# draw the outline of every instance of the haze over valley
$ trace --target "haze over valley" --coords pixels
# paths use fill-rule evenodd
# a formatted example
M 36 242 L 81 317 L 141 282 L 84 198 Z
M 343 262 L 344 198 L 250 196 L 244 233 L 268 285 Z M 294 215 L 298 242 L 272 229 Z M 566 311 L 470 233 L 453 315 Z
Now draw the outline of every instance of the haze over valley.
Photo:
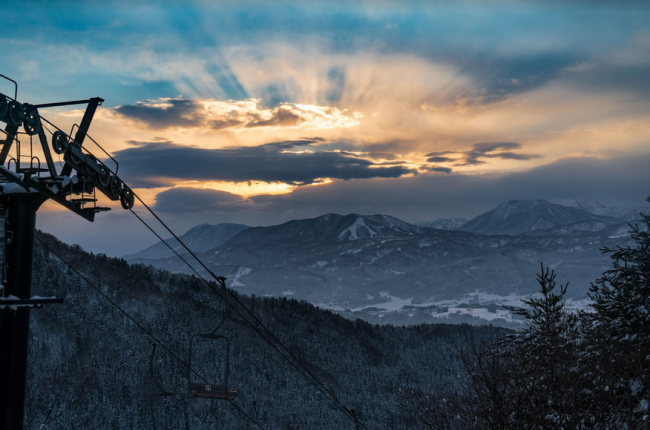
M 487 212 L 460 225 L 441 220 L 413 225 L 386 215 L 328 214 L 312 219 L 296 220 L 275 226 L 250 228 L 236 224 L 198 225 L 179 238 L 214 272 L 226 276 L 229 286 L 244 294 L 263 296 L 288 297 L 306 300 L 321 307 L 334 310 L 351 319 L 361 318 L 374 323 L 408 324 L 443 322 L 489 323 L 516 327 L 519 323 L 502 305 L 518 306 L 522 299 L 535 293 L 535 275 L 543 263 L 557 272 L 562 283 L 570 282 L 568 306 L 583 309 L 587 303 L 588 287 L 609 267 L 610 259 L 599 250 L 603 247 L 614 248 L 631 244 L 629 223 L 640 222 L 638 213 L 650 211 L 648 205 L 631 208 L 607 208 L 595 201 L 510 200 Z M 177 272 L 191 274 L 190 269 L 163 244 L 159 243 L 124 258 L 133 263 L 142 263 Z M 205 272 L 173 238 L 167 243 L 194 265 L 201 274 Z M 432 228 L 427 225 L 440 225 L 448 229 Z

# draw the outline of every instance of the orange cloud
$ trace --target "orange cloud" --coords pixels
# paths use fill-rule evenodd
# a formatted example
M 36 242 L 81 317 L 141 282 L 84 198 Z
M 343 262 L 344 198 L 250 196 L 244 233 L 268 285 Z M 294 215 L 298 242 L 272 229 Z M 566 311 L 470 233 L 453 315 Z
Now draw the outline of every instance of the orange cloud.
M 163 98 L 138 102 L 134 105 L 125 105 L 116 107 L 115 112 L 122 117 L 146 124 L 150 128 L 158 129 L 167 128 L 200 128 L 212 130 L 233 130 L 285 128 L 316 130 L 355 126 L 359 124 L 363 114 L 333 107 L 293 103 L 282 103 L 272 108 L 262 106 L 261 99 L 231 100 L 225 101 L 208 99 L 191 100 L 180 98 Z

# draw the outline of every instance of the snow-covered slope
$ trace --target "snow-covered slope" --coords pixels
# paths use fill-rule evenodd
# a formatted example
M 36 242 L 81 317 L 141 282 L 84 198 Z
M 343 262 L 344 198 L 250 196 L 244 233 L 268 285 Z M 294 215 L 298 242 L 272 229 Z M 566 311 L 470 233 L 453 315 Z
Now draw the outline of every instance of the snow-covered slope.
M 650 206 L 640 206 L 633 208 L 611 207 L 606 207 L 598 202 L 593 200 L 552 199 L 548 199 L 549 202 L 561 205 L 567 207 L 576 208 L 592 214 L 600 215 L 617 218 L 623 221 L 632 221 L 640 218 L 639 213 L 650 213 Z
M 266 227 L 256 227 L 250 228 L 240 233 L 229 242 L 227 246 L 235 246 L 239 247 L 269 242 L 285 243 L 293 245 L 305 243 L 330 242 L 353 242 L 373 238 L 377 239 L 418 235 L 422 229 L 393 217 L 382 215 L 368 215 L 350 214 L 345 216 L 336 214 L 327 214 L 316 218 L 290 221 L 276 226 Z
M 500 234 L 514 235 L 535 230 L 545 230 L 560 225 L 565 225 L 587 221 L 595 221 L 604 223 L 608 225 L 618 223 L 622 220 L 611 217 L 590 213 L 580 209 L 552 203 L 546 200 L 510 200 L 469 221 L 460 228 L 460 230 L 476 233 L 493 235 Z
M 196 226 L 189 230 L 179 238 L 194 252 L 203 252 L 222 245 L 231 239 L 239 233 L 249 228 L 245 225 L 228 223 L 222 223 L 217 225 L 201 224 Z M 175 255 L 163 242 L 159 242 L 137 253 L 124 256 L 125 260 L 131 260 L 140 258 L 147 259 L 154 259 L 167 258 Z M 165 241 L 181 254 L 186 254 L 187 252 L 173 237 Z

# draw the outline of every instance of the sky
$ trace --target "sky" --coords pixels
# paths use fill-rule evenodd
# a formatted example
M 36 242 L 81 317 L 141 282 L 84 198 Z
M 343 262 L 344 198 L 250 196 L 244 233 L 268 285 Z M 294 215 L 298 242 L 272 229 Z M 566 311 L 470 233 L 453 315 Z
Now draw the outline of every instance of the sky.
M 257 227 L 332 213 L 388 214 L 412 223 L 444 217 L 472 218 L 508 199 L 593 199 L 609 206 L 640 207 L 650 191 L 650 6 L 641 1 L 422 1 L 132 2 L 107 0 L 100 2 L 15 2 L 1 6 L 4 26 L 0 72 L 19 82 L 18 101 L 36 104 L 101 96 L 105 101 L 91 125 L 90 135 L 116 158 L 121 177 L 179 234 L 199 223 L 237 222 Z M 99 203 L 113 208 L 91 224 L 49 201 L 39 210 L 37 227 L 88 250 L 118 256 L 135 252 L 155 242 L 156 238 L 119 206 L 105 199 Z M 83 112 L 76 107 L 42 109 L 42 115 L 66 131 L 80 121 Z M 14 87 L 0 81 L 0 92 L 11 94 Z

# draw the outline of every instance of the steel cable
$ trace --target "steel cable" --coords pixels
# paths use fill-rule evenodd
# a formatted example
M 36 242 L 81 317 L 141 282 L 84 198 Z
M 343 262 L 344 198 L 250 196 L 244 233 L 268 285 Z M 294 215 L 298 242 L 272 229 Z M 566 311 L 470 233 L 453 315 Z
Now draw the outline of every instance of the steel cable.
M 206 272 L 210 274 L 262 329 L 278 344 L 276 345 L 246 318 L 197 271 L 188 261 L 181 257 L 179 253 L 169 245 L 139 216 L 131 209 L 130 210 L 144 225 L 178 257 L 229 306 L 238 313 L 238 315 L 262 337 L 284 358 L 300 373 L 320 391 L 339 409 L 351 420 L 358 426 L 365 429 L 359 422 L 354 415 L 307 367 L 263 324 L 261 320 L 248 309 L 239 299 L 236 295 L 225 286 L 225 278 L 215 275 L 187 246 L 147 204 L 134 192 L 134 195 L 153 217 L 164 227 L 203 268 Z M 40 118 L 58 130 L 61 131 L 58 127 L 44 117 Z M 286 352 L 286 354 L 281 351 L 278 345 Z
M 38 236 L 35 236 L 36 239 L 61 261 L 65 264 L 112 305 L 122 313 L 127 318 L 132 322 L 143 332 L 158 344 L 190 371 L 207 384 L 209 383 L 207 380 L 180 357 L 170 349 L 160 340 L 156 336 L 143 326 L 128 313 L 123 309 L 82 273 Z M 246 413 L 237 405 L 228 399 L 229 403 L 233 405 L 236 409 L 244 415 L 259 428 L 264 430 L 264 428 L 255 420 Z
M 191 265 L 173 248 L 165 241 L 139 216 L 131 209 L 130 211 L 160 240 L 193 271 L 210 288 L 263 338 L 284 358 L 300 373 L 318 389 L 340 410 L 354 423 L 364 429 L 366 429 L 349 409 L 302 363 L 239 299 L 232 291 L 225 287 L 225 278 L 215 275 L 187 246 L 158 216 L 134 191 L 134 195 L 148 211 L 188 252 L 203 268 L 203 269 L 219 282 L 226 291 L 264 330 L 267 333 L 279 344 L 297 364 L 305 370 L 302 370 L 291 360 L 269 339 L 256 327 L 246 318 L 227 300 Z M 311 379 L 305 375 L 308 374 Z

